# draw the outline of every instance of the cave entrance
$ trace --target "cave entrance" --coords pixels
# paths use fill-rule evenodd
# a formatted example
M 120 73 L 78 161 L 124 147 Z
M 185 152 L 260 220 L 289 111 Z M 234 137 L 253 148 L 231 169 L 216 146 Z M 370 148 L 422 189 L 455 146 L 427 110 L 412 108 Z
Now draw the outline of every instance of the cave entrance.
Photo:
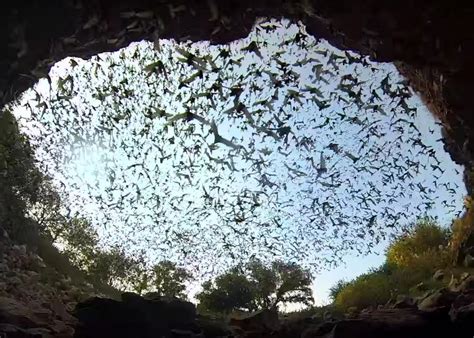
M 227 45 L 160 40 L 136 43 L 116 52 L 100 54 L 88 60 L 68 58 L 53 67 L 49 76 L 24 95 L 20 104 L 12 108 L 24 132 L 30 137 L 41 170 L 48 175 L 63 204 L 46 200 L 46 208 L 57 207 L 58 218 L 39 204 L 30 209 L 32 214 L 62 249 L 74 252 L 63 229 L 54 220 L 69 218 L 78 229 L 90 223 L 98 237 L 97 245 L 106 250 L 117 250 L 131 257 L 141 257 L 146 267 L 158 260 L 171 259 L 202 275 L 219 273 L 229 266 L 255 257 L 268 261 L 279 259 L 295 261 L 313 269 L 337 265 L 348 254 L 365 254 L 383 250 L 390 238 L 409 228 L 418 217 L 436 217 L 445 226 L 462 211 L 465 192 L 462 180 L 462 168 L 453 163 L 442 147 L 440 126 L 393 65 L 374 63 L 366 57 L 337 49 L 308 35 L 304 27 L 284 20 L 261 20 L 246 38 Z

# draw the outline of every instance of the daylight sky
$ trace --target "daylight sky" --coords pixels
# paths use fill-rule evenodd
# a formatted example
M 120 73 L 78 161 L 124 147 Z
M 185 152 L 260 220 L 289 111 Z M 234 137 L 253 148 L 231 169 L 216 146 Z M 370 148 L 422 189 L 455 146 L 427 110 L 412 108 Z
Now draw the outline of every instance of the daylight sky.
M 390 239 L 411 225 L 417 217 L 432 216 L 445 226 L 461 212 L 465 193 L 461 168 L 452 162 L 442 146 L 440 128 L 418 98 L 412 94 L 392 64 L 373 64 L 355 54 L 342 52 L 305 34 L 303 27 L 285 22 L 265 22 L 256 26 L 247 38 L 223 47 L 161 40 L 159 45 L 147 42 L 135 43 L 119 52 L 102 54 L 89 60 L 65 59 L 51 70 L 51 87 L 45 79 L 26 94 L 14 111 L 23 129 L 37 147 L 36 153 L 41 169 L 52 177 L 70 213 L 89 219 L 100 234 L 100 242 L 103 247 L 118 245 L 132 255 L 143 255 L 150 264 L 162 259 L 171 259 L 193 271 L 199 280 L 214 276 L 233 264 L 257 257 L 265 261 L 280 259 L 298 262 L 315 273 L 314 293 L 319 304 L 328 302 L 328 289 L 340 279 L 350 279 L 383 262 L 383 253 Z M 188 51 L 198 56 L 190 62 Z

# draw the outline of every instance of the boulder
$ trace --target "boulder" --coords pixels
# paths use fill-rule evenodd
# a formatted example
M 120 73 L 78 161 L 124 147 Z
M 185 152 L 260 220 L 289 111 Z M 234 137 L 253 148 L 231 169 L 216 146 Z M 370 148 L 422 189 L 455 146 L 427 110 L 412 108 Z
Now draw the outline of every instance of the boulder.
M 314 329 L 305 331 L 301 338 L 402 338 L 421 338 L 444 337 L 457 337 L 452 329 L 449 319 L 442 321 L 434 321 L 417 309 L 413 308 L 411 309 L 393 309 L 375 310 L 364 315 L 360 315 L 357 319 L 348 319 L 336 322 L 333 326 L 330 332 L 322 332 Z
M 443 315 L 448 313 L 451 307 L 451 305 L 457 296 L 457 293 L 450 290 L 446 288 L 442 288 L 429 295 L 423 299 L 420 300 L 418 304 L 418 309 L 426 313 L 437 314 Z
M 35 313 L 28 307 L 13 299 L 5 297 L 0 297 L 0 323 L 6 323 L 23 328 L 30 328 L 43 327 L 47 325 L 47 314 L 39 310 Z
M 197 324 L 201 330 L 204 337 L 214 338 L 215 337 L 229 337 L 231 333 L 228 326 L 221 320 L 219 320 L 203 316 L 197 315 Z
M 473 290 L 460 293 L 453 303 L 451 309 L 449 313 L 450 318 L 458 332 L 464 336 L 469 337 L 474 337 L 474 291 Z
M 44 328 L 30 328 L 32 329 L 28 329 L 24 330 L 24 334 L 25 333 L 31 337 L 51 338 L 55 337 L 52 332 L 48 329 Z M 73 337 L 73 332 L 72 334 L 66 335 L 61 335 L 62 338 L 71 337 Z
M 25 338 L 32 338 L 34 337 L 49 338 L 53 336 L 49 335 L 50 331 L 46 332 L 47 331 L 38 332 L 37 329 L 29 329 L 34 331 L 27 332 L 29 331 L 28 330 L 20 328 L 14 325 L 10 324 L 0 324 L 0 337 Z
M 398 295 L 395 302 L 392 306 L 392 308 L 397 309 L 409 308 L 413 308 L 416 307 L 416 303 L 414 299 L 411 297 L 404 295 Z
M 336 324 L 336 322 L 325 322 L 316 326 L 312 326 L 304 330 L 301 335 L 301 338 L 305 338 L 322 337 L 330 333 Z
M 196 318 L 196 309 L 194 304 L 174 297 L 162 297 L 151 300 L 147 300 L 137 294 L 131 293 L 122 293 L 122 302 L 132 309 L 136 309 L 140 312 L 147 312 L 155 316 L 159 316 L 166 320 L 169 325 L 174 328 L 188 329 L 188 327 L 193 326 Z
M 445 276 L 445 272 L 441 269 L 439 270 L 437 270 L 434 274 L 432 278 L 433 278 L 433 280 L 437 281 L 441 281 L 443 280 Z
M 12 248 L 13 253 L 14 253 L 20 256 L 26 256 L 27 252 L 27 248 L 26 245 L 13 245 Z
M 69 325 L 74 325 L 77 323 L 77 319 L 70 314 L 64 304 L 58 300 L 53 300 L 49 305 L 50 308 L 53 312 L 56 317 Z
M 468 304 L 452 310 L 450 313 L 451 320 L 457 325 L 466 326 L 470 326 L 472 331 L 472 333 L 474 333 L 474 329 L 473 325 L 474 321 L 474 303 L 469 303 L 471 304 Z
M 276 310 L 272 310 L 264 309 L 243 318 L 231 318 L 229 325 L 240 329 L 246 332 L 270 332 L 279 330 L 280 325 L 278 317 L 278 313 Z
M 466 256 L 464 258 L 463 265 L 467 268 L 473 268 L 474 266 L 474 257 L 472 255 L 468 254 L 466 254 Z
M 466 290 L 463 292 L 459 292 L 457 296 L 453 302 L 452 301 L 450 313 L 452 320 L 454 314 L 455 316 L 455 312 L 460 308 L 468 305 L 474 303 L 474 290 Z
M 421 282 L 415 286 L 414 289 L 414 290 L 424 292 L 428 291 L 429 289 L 426 285 L 425 283 Z
M 459 291 L 462 292 L 467 292 L 473 290 L 474 290 L 474 276 L 470 276 L 470 275 L 466 278 L 464 278 L 458 288 Z
M 124 293 L 121 301 L 104 298 L 95 297 L 77 305 L 74 314 L 79 319 L 79 324 L 76 329 L 76 333 L 75 337 L 79 338 L 84 337 L 90 338 L 99 337 L 108 337 L 123 338 L 128 337 L 145 338 L 152 337 L 171 336 L 173 332 L 192 332 L 196 333 L 200 331 L 195 323 L 196 313 L 194 305 L 188 302 L 175 299 L 170 301 L 156 300 L 148 300 L 136 294 L 130 293 Z

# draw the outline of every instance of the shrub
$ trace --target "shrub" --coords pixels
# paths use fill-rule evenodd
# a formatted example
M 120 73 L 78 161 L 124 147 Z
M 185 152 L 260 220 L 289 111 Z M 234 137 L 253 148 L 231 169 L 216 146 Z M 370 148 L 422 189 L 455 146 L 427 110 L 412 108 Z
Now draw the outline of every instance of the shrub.
M 449 244 L 449 249 L 451 261 L 456 264 L 460 264 L 464 257 L 464 250 L 469 247 L 474 245 L 474 208 L 472 208 L 472 202 L 471 198 L 466 198 L 465 204 L 466 210 L 463 216 L 453 221 L 451 229 L 452 229 L 452 233 Z
M 393 291 L 393 286 L 389 275 L 379 272 L 375 272 L 359 276 L 353 281 L 347 284 L 337 295 L 334 303 L 337 308 L 346 311 L 350 308 L 356 308 L 359 310 L 372 306 L 376 306 L 380 304 L 384 304 L 391 298 Z
M 444 267 L 448 262 L 447 252 L 446 248 L 449 241 L 449 230 L 443 228 L 436 224 L 433 220 L 425 218 L 419 221 L 415 226 L 411 232 L 395 240 L 389 247 L 386 254 L 387 258 L 387 263 L 401 268 L 414 267 L 418 267 L 424 269 L 433 269 L 439 267 Z
M 394 296 L 401 294 L 409 294 L 412 288 L 421 282 L 430 281 L 433 274 L 437 269 L 449 266 L 450 258 L 449 250 L 447 250 L 450 232 L 438 225 L 430 219 L 421 219 L 413 228 L 411 232 L 402 236 L 391 243 L 387 251 L 385 264 L 361 276 L 350 282 L 341 281 L 332 287 L 330 293 L 337 307 L 346 311 L 350 308 L 362 309 L 366 307 L 384 304 Z
M 26 137 L 20 133 L 14 116 L 9 111 L 0 111 L 0 222 L 7 230 L 12 239 L 21 243 L 31 244 L 36 240 L 37 230 L 25 217 L 26 208 L 28 203 L 35 203 L 38 199 L 38 192 L 40 184 L 43 178 L 41 174 L 35 166 L 32 149 Z
M 335 301 L 340 292 L 350 285 L 350 282 L 343 280 L 339 280 L 338 282 L 329 289 L 329 296 L 331 300 Z

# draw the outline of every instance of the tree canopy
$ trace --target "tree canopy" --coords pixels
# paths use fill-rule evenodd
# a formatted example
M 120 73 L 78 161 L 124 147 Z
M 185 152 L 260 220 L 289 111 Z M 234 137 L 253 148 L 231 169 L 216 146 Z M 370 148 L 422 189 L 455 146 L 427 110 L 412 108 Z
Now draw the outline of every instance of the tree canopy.
M 416 223 L 415 227 L 408 234 L 401 236 L 390 244 L 389 248 L 387 250 L 387 263 L 402 267 L 408 267 L 416 264 L 416 260 L 427 259 L 438 259 L 442 260 L 439 253 L 445 251 L 446 247 L 448 246 L 450 235 L 449 229 L 440 227 L 435 221 L 427 218 L 425 218 Z
M 188 298 L 185 292 L 186 288 L 186 283 L 193 277 L 186 269 L 179 267 L 174 263 L 170 261 L 161 261 L 153 267 L 152 285 L 155 290 L 160 296 L 171 297 L 175 297 L 183 299 Z
M 253 260 L 244 266 L 238 266 L 219 276 L 213 281 L 207 281 L 202 285 L 203 290 L 195 297 L 199 300 L 201 309 L 213 312 L 230 312 L 236 310 L 256 311 L 262 309 L 272 309 L 284 304 L 297 303 L 309 306 L 313 301 L 311 286 L 312 279 L 311 273 L 295 263 L 276 261 L 269 266 L 264 265 L 261 261 Z

